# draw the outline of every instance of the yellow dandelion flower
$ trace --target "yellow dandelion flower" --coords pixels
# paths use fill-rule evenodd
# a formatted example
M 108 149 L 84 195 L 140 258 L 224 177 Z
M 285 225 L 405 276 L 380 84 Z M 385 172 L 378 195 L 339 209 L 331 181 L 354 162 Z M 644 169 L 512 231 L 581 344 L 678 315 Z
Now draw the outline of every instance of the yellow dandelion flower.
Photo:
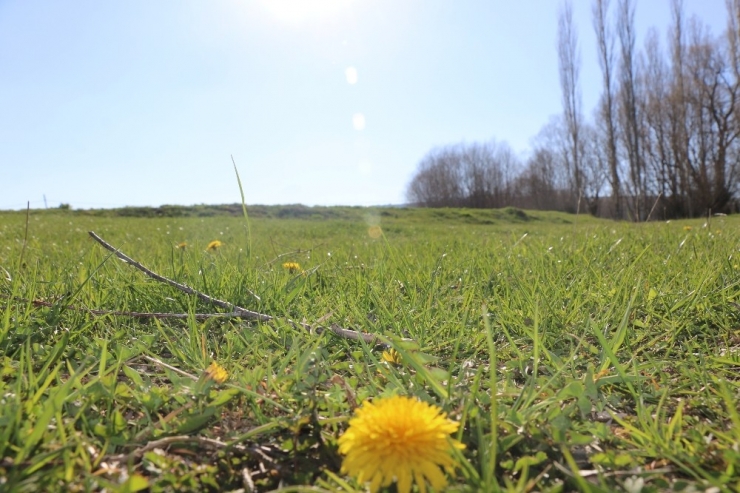
M 214 251 L 221 247 L 223 244 L 221 241 L 217 240 L 213 240 L 207 245 L 206 250 L 209 251 Z
M 177 249 L 185 249 L 188 245 L 185 241 L 179 243 L 174 247 Z
M 286 262 L 282 264 L 283 268 L 285 268 L 291 274 L 296 272 L 301 271 L 301 267 L 299 263 L 295 262 Z
M 342 472 L 357 477 L 359 482 L 370 481 L 370 492 L 375 493 L 381 486 L 386 487 L 396 480 L 398 493 L 409 493 L 413 482 L 417 484 L 421 492 L 425 493 L 427 481 L 437 491 L 441 491 L 448 482 L 441 468 L 452 474 L 456 464 L 450 453 L 453 448 L 462 449 L 464 445 L 448 436 L 459 428 L 459 423 L 452 421 L 437 407 L 409 397 L 395 396 L 370 402 L 366 401 L 355 411 L 355 415 L 349 422 L 349 428 L 338 440 L 339 452 L 345 456 L 342 465 Z
M 694 228 L 691 226 L 690 226 L 687 225 L 682 228 L 686 231 L 690 231 Z
M 389 363 L 400 365 L 402 361 L 401 355 L 394 349 L 392 348 L 382 352 L 382 358 L 383 360 Z
M 220 365 L 217 362 L 213 361 L 206 370 L 206 378 L 210 378 L 218 383 L 224 383 L 228 378 L 228 372 Z

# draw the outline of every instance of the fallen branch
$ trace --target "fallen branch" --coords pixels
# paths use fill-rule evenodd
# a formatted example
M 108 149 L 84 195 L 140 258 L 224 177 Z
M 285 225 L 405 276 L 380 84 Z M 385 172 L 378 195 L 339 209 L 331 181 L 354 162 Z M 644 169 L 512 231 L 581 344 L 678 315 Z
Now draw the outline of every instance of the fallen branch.
M 174 372 L 191 379 L 192 380 L 197 382 L 198 378 L 186 372 L 168 364 L 156 358 L 150 356 L 144 355 L 143 358 L 157 365 L 168 369 Z
M 190 443 L 194 443 L 211 448 L 220 449 L 227 447 L 227 444 L 218 440 L 199 436 L 181 435 L 179 436 L 171 436 L 149 442 L 142 446 L 127 454 L 109 455 L 105 457 L 106 461 L 112 461 L 127 462 L 140 459 L 146 452 L 159 448 L 167 447 L 173 444 Z
M 132 460 L 137 461 L 147 452 L 156 449 L 166 448 L 172 445 L 193 443 L 205 447 L 217 450 L 226 449 L 234 449 L 240 452 L 249 454 L 257 459 L 263 459 L 270 463 L 275 460 L 264 452 L 269 448 L 262 446 L 253 446 L 249 447 L 239 443 L 227 443 L 220 440 L 201 436 L 183 435 L 175 435 L 166 437 L 148 442 L 128 453 L 120 454 L 109 454 L 104 457 L 104 461 L 127 463 Z
M 89 231 L 89 235 L 96 241 L 120 259 L 154 279 L 169 285 L 185 293 L 193 295 L 202 300 L 230 311 L 231 312 L 219 316 L 228 317 L 250 319 L 266 322 L 278 320 L 280 318 L 239 307 L 231 303 L 210 296 L 194 289 L 184 284 L 179 283 L 154 272 L 106 242 L 93 231 Z M 377 336 L 343 328 L 333 323 L 329 328 L 331 332 L 340 337 L 353 340 L 362 340 L 369 344 L 383 343 Z M 315 327 L 309 324 L 297 322 L 287 318 L 283 319 L 295 327 L 300 327 L 310 332 L 320 334 L 326 328 L 322 327 Z M 181 314 L 172 314 L 179 318 Z
M 584 478 L 587 478 L 595 476 L 610 477 L 617 476 L 636 476 L 652 474 L 665 474 L 673 472 L 677 469 L 669 465 L 665 467 L 652 469 L 646 469 L 639 467 L 633 469 L 621 471 L 613 471 L 605 472 L 599 469 L 586 469 L 578 470 L 579 475 Z M 572 478 L 576 477 L 573 471 L 559 462 L 555 461 L 551 464 L 553 465 L 564 474 Z

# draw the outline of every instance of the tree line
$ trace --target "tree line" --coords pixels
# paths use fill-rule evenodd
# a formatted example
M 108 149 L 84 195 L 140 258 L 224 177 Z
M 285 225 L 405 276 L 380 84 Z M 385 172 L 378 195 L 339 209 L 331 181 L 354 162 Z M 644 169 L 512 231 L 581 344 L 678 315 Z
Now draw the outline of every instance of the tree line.
M 579 43 L 570 0 L 566 0 L 559 9 L 557 47 L 563 111 L 540 130 L 526 159 L 520 159 L 505 142 L 463 143 L 434 148 L 422 159 L 407 188 L 407 200 L 416 205 L 489 208 L 512 205 L 525 208 L 589 212 L 598 216 L 636 220 L 703 216 L 709 213 L 737 212 L 739 207 L 740 129 L 740 0 L 726 0 L 727 24 L 725 31 L 715 37 L 699 18 L 686 19 L 682 0 L 671 0 L 671 19 L 665 47 L 656 28 L 650 28 L 641 51 L 636 48 L 635 0 L 592 0 L 591 10 L 601 76 L 601 96 L 589 119 L 582 111 L 579 75 L 581 66 Z

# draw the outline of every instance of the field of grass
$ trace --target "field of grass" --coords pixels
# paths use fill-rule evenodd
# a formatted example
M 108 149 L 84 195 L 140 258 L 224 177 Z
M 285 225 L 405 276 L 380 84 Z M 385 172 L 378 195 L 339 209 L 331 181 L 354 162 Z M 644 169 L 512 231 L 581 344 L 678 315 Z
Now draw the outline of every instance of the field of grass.
M 248 223 L 240 216 L 168 214 L 163 217 L 117 217 L 73 211 L 0 213 L 0 491 L 364 491 L 365 486 L 341 471 L 342 457 L 336 446 L 357 406 L 367 400 L 403 394 L 436 405 L 461 425 L 452 437 L 466 446 L 454 455 L 458 467 L 447 478 L 447 491 L 739 491 L 740 482 L 740 218 L 628 224 L 564 214 L 505 210 L 317 209 L 293 207 L 252 214 Z M 276 317 L 267 322 L 195 315 L 228 311 L 152 278 L 115 257 L 87 234 L 90 230 L 154 272 L 239 307 Z M 340 337 L 325 328 L 333 325 L 382 337 L 372 343 Z M 214 361 L 229 373 L 225 383 L 206 371 Z M 180 318 L 135 316 L 128 312 L 186 314 Z M 285 262 L 299 263 L 300 269 L 283 268 Z M 221 247 L 205 249 L 215 239 Z

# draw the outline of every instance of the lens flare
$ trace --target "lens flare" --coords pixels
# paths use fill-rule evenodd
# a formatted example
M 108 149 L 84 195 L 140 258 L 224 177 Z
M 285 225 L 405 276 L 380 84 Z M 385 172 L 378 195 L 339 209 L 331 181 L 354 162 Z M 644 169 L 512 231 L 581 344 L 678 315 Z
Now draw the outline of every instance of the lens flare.
M 356 68 L 351 66 L 345 69 L 345 74 L 346 80 L 348 84 L 353 85 L 357 83 L 358 81 L 358 73 Z
M 376 226 L 370 226 L 368 229 L 368 236 L 373 239 L 377 239 L 381 237 L 382 235 L 382 230 L 380 226 L 378 225 L 374 225 Z
M 360 131 L 364 129 L 366 124 L 364 114 L 360 113 L 353 114 L 352 121 L 353 126 L 356 130 Z

